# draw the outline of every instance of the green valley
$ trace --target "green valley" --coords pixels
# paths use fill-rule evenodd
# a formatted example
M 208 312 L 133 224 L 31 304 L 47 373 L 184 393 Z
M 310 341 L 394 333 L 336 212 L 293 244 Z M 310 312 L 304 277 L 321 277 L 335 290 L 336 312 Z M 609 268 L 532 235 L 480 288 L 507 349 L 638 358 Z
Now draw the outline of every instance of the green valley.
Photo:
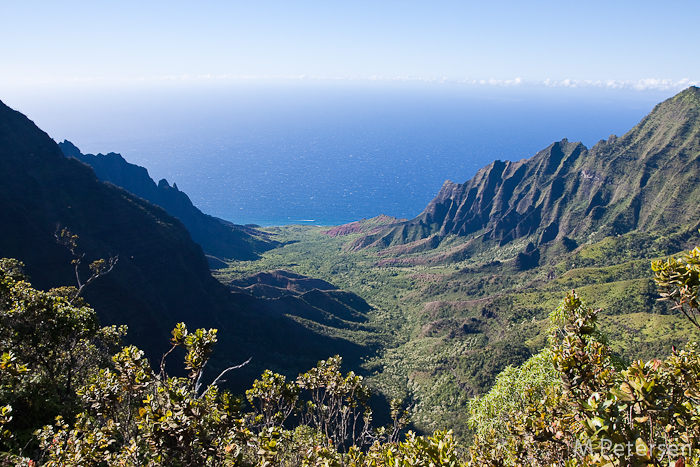
M 332 237 L 327 227 L 288 226 L 265 229 L 283 246 L 265 253 L 256 261 L 230 262 L 229 267 L 212 271 L 223 284 L 258 272 L 281 269 L 325 280 L 366 300 L 373 308 L 368 314 L 370 329 L 337 331 L 331 328 L 313 327 L 317 332 L 347 339 L 360 344 L 381 341 L 381 349 L 376 355 L 367 356 L 359 371 L 368 376 L 370 386 L 388 397 L 405 398 L 413 404 L 412 419 L 416 427 L 427 432 L 446 427 L 468 437 L 465 421 L 468 399 L 488 390 L 499 372 L 509 365 L 518 365 L 545 346 L 549 315 L 568 292 L 574 289 L 592 306 L 603 310 L 600 316 L 601 328 L 610 339 L 616 353 L 626 361 L 669 355 L 673 346 L 680 347 L 700 336 L 681 315 L 659 300 L 650 265 L 651 261 L 679 252 L 700 241 L 697 230 L 634 232 L 582 245 L 570 252 L 563 248 L 548 254 L 546 265 L 523 271 L 517 269 L 517 248 L 485 247 L 474 258 L 432 265 L 382 265 L 387 256 L 376 250 L 353 250 L 349 247 L 362 233 Z M 465 242 L 456 237 L 442 242 L 453 246 Z

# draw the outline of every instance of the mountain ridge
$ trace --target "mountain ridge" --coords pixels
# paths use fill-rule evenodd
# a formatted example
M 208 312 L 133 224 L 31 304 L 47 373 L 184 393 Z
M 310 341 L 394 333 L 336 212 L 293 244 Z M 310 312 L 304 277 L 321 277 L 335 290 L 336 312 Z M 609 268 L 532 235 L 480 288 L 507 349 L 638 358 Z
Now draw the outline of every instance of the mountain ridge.
M 514 162 L 496 161 L 479 170 L 471 179 L 461 185 L 447 180 L 437 195 L 416 218 L 391 226 L 384 230 L 355 239 L 356 248 L 375 247 L 381 249 L 420 241 L 433 236 L 440 240 L 452 235 L 459 237 L 482 236 L 502 246 L 520 238 L 533 237 L 538 245 L 570 237 L 582 240 L 592 233 L 600 237 L 625 233 L 636 229 L 645 230 L 678 223 L 697 223 L 699 208 L 688 200 L 700 200 L 700 185 L 695 174 L 700 173 L 700 88 L 692 87 L 659 104 L 636 126 L 620 138 L 612 136 L 606 141 L 602 140 L 589 149 L 579 142 L 558 141 L 529 158 Z M 665 180 L 683 181 L 666 185 Z
M 55 142 L 23 115 L 0 103 L 0 160 L 4 169 L 0 173 L 0 256 L 17 258 L 23 262 L 35 286 L 45 289 L 62 285 L 75 285 L 70 252 L 56 242 L 54 235 L 58 227 L 66 227 L 79 236 L 78 247 L 86 256 L 84 263 L 114 255 L 119 255 L 118 268 L 85 290 L 86 299 L 99 309 L 101 318 L 106 324 L 129 324 L 133 338 L 140 340 L 148 335 L 169 336 L 168 323 L 183 319 L 183 310 L 192 309 L 195 322 L 218 321 L 217 311 L 227 300 L 225 292 L 211 276 L 201 248 L 192 242 L 189 234 L 180 221 L 158 208 L 120 189 L 99 182 L 90 168 L 76 160 L 65 158 Z
M 90 166 L 100 181 L 111 183 L 162 208 L 182 221 L 196 243 L 200 244 L 207 254 L 221 259 L 250 260 L 258 259 L 261 252 L 274 248 L 277 244 L 270 235 L 252 228 L 236 225 L 230 222 L 205 214 L 194 205 L 186 194 L 178 189 L 176 184 L 170 186 L 167 180 L 163 179 L 156 183 L 150 176 L 146 168 L 127 162 L 121 154 L 113 153 L 92 155 L 83 153 L 70 141 L 64 140 L 59 146 L 65 156 L 74 158 Z

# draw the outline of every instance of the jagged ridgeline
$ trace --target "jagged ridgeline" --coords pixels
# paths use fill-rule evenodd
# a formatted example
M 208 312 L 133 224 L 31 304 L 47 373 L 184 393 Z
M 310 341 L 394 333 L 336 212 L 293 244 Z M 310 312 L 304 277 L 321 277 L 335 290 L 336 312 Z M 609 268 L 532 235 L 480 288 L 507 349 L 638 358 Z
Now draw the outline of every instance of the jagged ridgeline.
M 691 87 L 660 104 L 634 128 L 622 137 L 613 136 L 589 149 L 582 144 L 564 140 L 554 143 L 531 158 L 515 162 L 496 161 L 480 170 L 472 179 L 461 185 L 448 180 L 422 213 L 414 219 L 393 225 L 383 231 L 357 239 L 354 244 L 355 248 L 372 246 L 382 248 L 413 243 L 416 248 L 424 249 L 425 239 L 432 238 L 432 245 L 436 246 L 449 236 L 470 237 L 481 242 L 486 239 L 502 246 L 519 238 L 535 236 L 537 246 L 555 241 L 573 244 L 571 240 L 587 241 L 637 230 L 645 231 L 682 225 L 694 226 L 698 224 L 700 205 L 700 186 L 697 182 L 700 171 L 700 88 Z M 452 259 L 467 255 L 469 250 L 468 244 L 460 251 L 452 251 Z
M 218 328 L 217 360 L 212 362 L 210 371 L 214 372 L 253 357 L 253 361 L 236 374 L 237 389 L 244 390 L 266 367 L 293 376 L 315 365 L 320 360 L 340 353 L 351 366 L 377 349 L 371 326 L 363 322 L 369 306 L 362 299 L 332 290 L 266 297 L 229 289 L 212 277 L 203 249 L 194 241 L 183 223 L 193 221 L 198 235 L 212 234 L 210 246 L 232 250 L 240 239 L 249 246 L 241 255 L 253 255 L 272 244 L 266 235 L 223 223 L 196 210 L 183 193 L 164 184 L 157 188 L 145 170 L 128 164 L 115 155 L 94 158 L 118 167 L 124 179 L 133 181 L 155 197 L 175 213 L 185 212 L 182 222 L 162 208 L 111 183 L 100 182 L 91 167 L 73 158 L 66 158 L 57 144 L 23 115 L 0 102 L 0 257 L 15 258 L 23 262 L 33 285 L 40 289 L 76 284 L 71 252 L 55 240 L 57 227 L 67 227 L 76 235 L 79 253 L 85 253 L 83 275 L 90 276 L 86 266 L 96 259 L 118 256 L 118 262 L 112 272 L 91 284 L 84 295 L 104 325 L 125 324 L 129 326 L 128 342 L 138 345 L 153 359 L 158 359 L 169 346 L 170 332 L 179 321 L 193 328 Z M 370 337 L 359 343 L 348 340 L 345 329 L 355 327 Z
M 23 115 L 0 104 L 0 244 L 0 256 L 16 258 L 23 262 L 34 285 L 40 289 L 75 284 L 70 252 L 56 242 L 54 235 L 58 227 L 67 227 L 79 236 L 79 248 L 86 254 L 85 263 L 111 256 L 119 256 L 118 268 L 87 290 L 87 298 L 100 312 L 101 319 L 108 324 L 122 323 L 131 325 L 132 338 L 145 341 L 151 337 L 168 338 L 170 324 L 187 317 L 191 313 L 201 323 L 215 319 L 216 312 L 227 299 L 219 284 L 211 278 L 205 258 L 180 222 L 161 209 L 116 187 L 98 182 L 91 168 L 75 160 L 65 158 L 55 142 Z
M 178 189 L 176 184 L 171 185 L 163 178 L 157 185 L 149 175 L 147 169 L 127 162 L 120 154 L 113 153 L 93 155 L 81 153 L 79 149 L 69 141 L 64 141 L 58 145 L 66 156 L 76 158 L 92 167 L 99 180 L 111 183 L 164 209 L 170 214 L 183 222 L 190 233 L 194 241 L 201 245 L 206 254 L 220 259 L 243 260 L 251 260 L 259 258 L 259 253 L 275 247 L 277 243 L 267 234 L 252 228 L 235 224 L 203 213 L 194 205 L 186 194 Z M 216 260 L 212 258 L 209 263 L 217 264 Z

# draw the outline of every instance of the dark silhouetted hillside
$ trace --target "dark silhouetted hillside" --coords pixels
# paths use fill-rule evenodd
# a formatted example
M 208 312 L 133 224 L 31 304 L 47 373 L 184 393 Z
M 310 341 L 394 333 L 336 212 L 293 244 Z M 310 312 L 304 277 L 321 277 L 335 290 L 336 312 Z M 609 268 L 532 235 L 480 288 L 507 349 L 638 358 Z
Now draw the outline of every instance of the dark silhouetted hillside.
M 159 358 L 169 346 L 170 332 L 177 322 L 185 322 L 189 328 L 212 327 L 220 329 L 216 357 L 208 367 L 213 372 L 253 356 L 253 362 L 237 373 L 230 383 L 237 389 L 245 389 L 266 367 L 293 376 L 312 367 L 318 360 L 342 353 L 351 367 L 374 350 L 373 344 L 361 345 L 345 339 L 342 334 L 349 325 L 360 326 L 367 304 L 339 291 L 320 292 L 316 288 L 321 282 L 299 277 L 293 279 L 308 286 L 303 293 L 274 300 L 232 291 L 212 277 L 202 248 L 193 241 L 183 223 L 161 208 L 114 185 L 99 181 L 92 168 L 72 158 L 66 158 L 56 143 L 22 114 L 0 104 L 0 256 L 22 260 L 34 286 L 42 289 L 76 284 L 69 251 L 57 243 L 54 236 L 58 226 L 66 227 L 79 236 L 79 250 L 85 253 L 85 276 L 88 264 L 96 259 L 119 255 L 118 263 L 110 274 L 100 278 L 86 289 L 85 298 L 96 310 L 103 324 L 128 324 L 128 341 L 144 349 L 151 358 Z M 186 196 L 174 188 L 159 187 L 187 200 Z M 126 169 L 147 175 L 146 170 L 127 165 Z
M 195 242 L 201 245 L 207 254 L 224 259 L 247 260 L 257 259 L 259 253 L 275 247 L 277 243 L 270 239 L 269 234 L 250 228 L 232 223 L 203 213 L 194 205 L 186 194 L 178 189 L 176 184 L 171 185 L 164 179 L 157 184 L 149 176 L 147 169 L 127 162 L 120 154 L 111 153 L 105 155 L 82 154 L 78 148 L 68 140 L 58 145 L 66 156 L 75 158 L 91 166 L 100 180 L 114 184 L 150 202 L 163 208 L 170 214 L 181 220 L 186 226 Z

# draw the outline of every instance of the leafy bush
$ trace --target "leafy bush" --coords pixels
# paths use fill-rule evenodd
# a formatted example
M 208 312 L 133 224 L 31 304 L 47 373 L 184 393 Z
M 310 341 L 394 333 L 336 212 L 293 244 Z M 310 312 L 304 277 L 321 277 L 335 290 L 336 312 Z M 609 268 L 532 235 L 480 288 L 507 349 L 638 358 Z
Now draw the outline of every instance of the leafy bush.
M 100 327 L 95 312 L 75 296 L 75 289 L 66 287 L 45 292 L 32 288 L 23 272 L 23 265 L 16 260 L 0 259 L 0 362 L 0 406 L 6 407 L 7 415 L 2 426 L 13 433 L 2 441 L 3 450 L 30 451 L 34 445 L 29 443 L 35 430 L 59 415 L 71 420 L 80 409 L 80 403 L 75 389 L 85 384 L 92 373 L 98 368 L 106 365 L 109 359 L 107 350 L 117 344 L 126 328 Z
M 627 465 L 660 465 L 683 457 L 685 462 L 699 462 L 700 418 L 700 355 L 695 344 L 689 344 L 685 350 L 675 351 L 667 360 L 637 361 L 621 372 L 617 369 L 609 347 L 596 328 L 598 310 L 588 309 L 573 291 L 561 304 L 559 316 L 565 319 L 561 328 L 553 328 L 549 349 L 541 355 L 550 355 L 552 364 L 560 379 L 558 383 L 546 378 L 534 379 L 534 386 L 526 385 L 516 404 L 510 403 L 498 421 L 487 423 L 478 429 L 471 452 L 473 465 L 593 465 L 604 466 Z M 504 388 L 497 386 L 490 394 L 472 404 L 472 423 L 476 424 L 494 410 L 492 400 L 497 401 Z M 532 367 L 525 366 L 515 373 L 532 380 Z M 507 382 L 508 373 L 501 378 Z
M 549 346 L 519 367 L 506 367 L 489 393 L 469 403 L 473 442 L 467 452 L 456 443 L 451 431 L 436 431 L 432 436 L 400 435 L 408 420 L 408 412 L 399 401 L 391 401 L 391 425 L 374 430 L 368 403 L 370 392 L 361 375 L 340 373 L 342 358 L 334 355 L 294 380 L 266 370 L 245 394 L 248 404 L 217 386 L 223 374 L 206 386 L 201 380 L 217 339 L 216 329 L 198 329 L 191 333 L 182 322 L 173 329 L 172 346 L 156 372 L 138 348 L 131 346 L 112 352 L 125 329 L 100 327 L 93 310 L 83 304 L 75 289 L 35 290 L 26 282 L 20 262 L 0 259 L 0 439 L 3 449 L 0 462 L 10 465 L 85 466 L 119 465 L 134 466 L 304 465 L 347 466 L 579 465 L 622 466 L 700 464 L 700 352 L 694 343 L 662 360 L 636 361 L 626 367 L 614 358 L 609 344 L 596 327 L 599 311 L 591 309 L 572 291 L 550 316 Z M 657 284 L 693 324 L 697 323 L 700 281 L 700 248 L 681 257 L 654 263 Z M 165 358 L 177 348 L 184 351 L 185 378 L 167 375 Z

